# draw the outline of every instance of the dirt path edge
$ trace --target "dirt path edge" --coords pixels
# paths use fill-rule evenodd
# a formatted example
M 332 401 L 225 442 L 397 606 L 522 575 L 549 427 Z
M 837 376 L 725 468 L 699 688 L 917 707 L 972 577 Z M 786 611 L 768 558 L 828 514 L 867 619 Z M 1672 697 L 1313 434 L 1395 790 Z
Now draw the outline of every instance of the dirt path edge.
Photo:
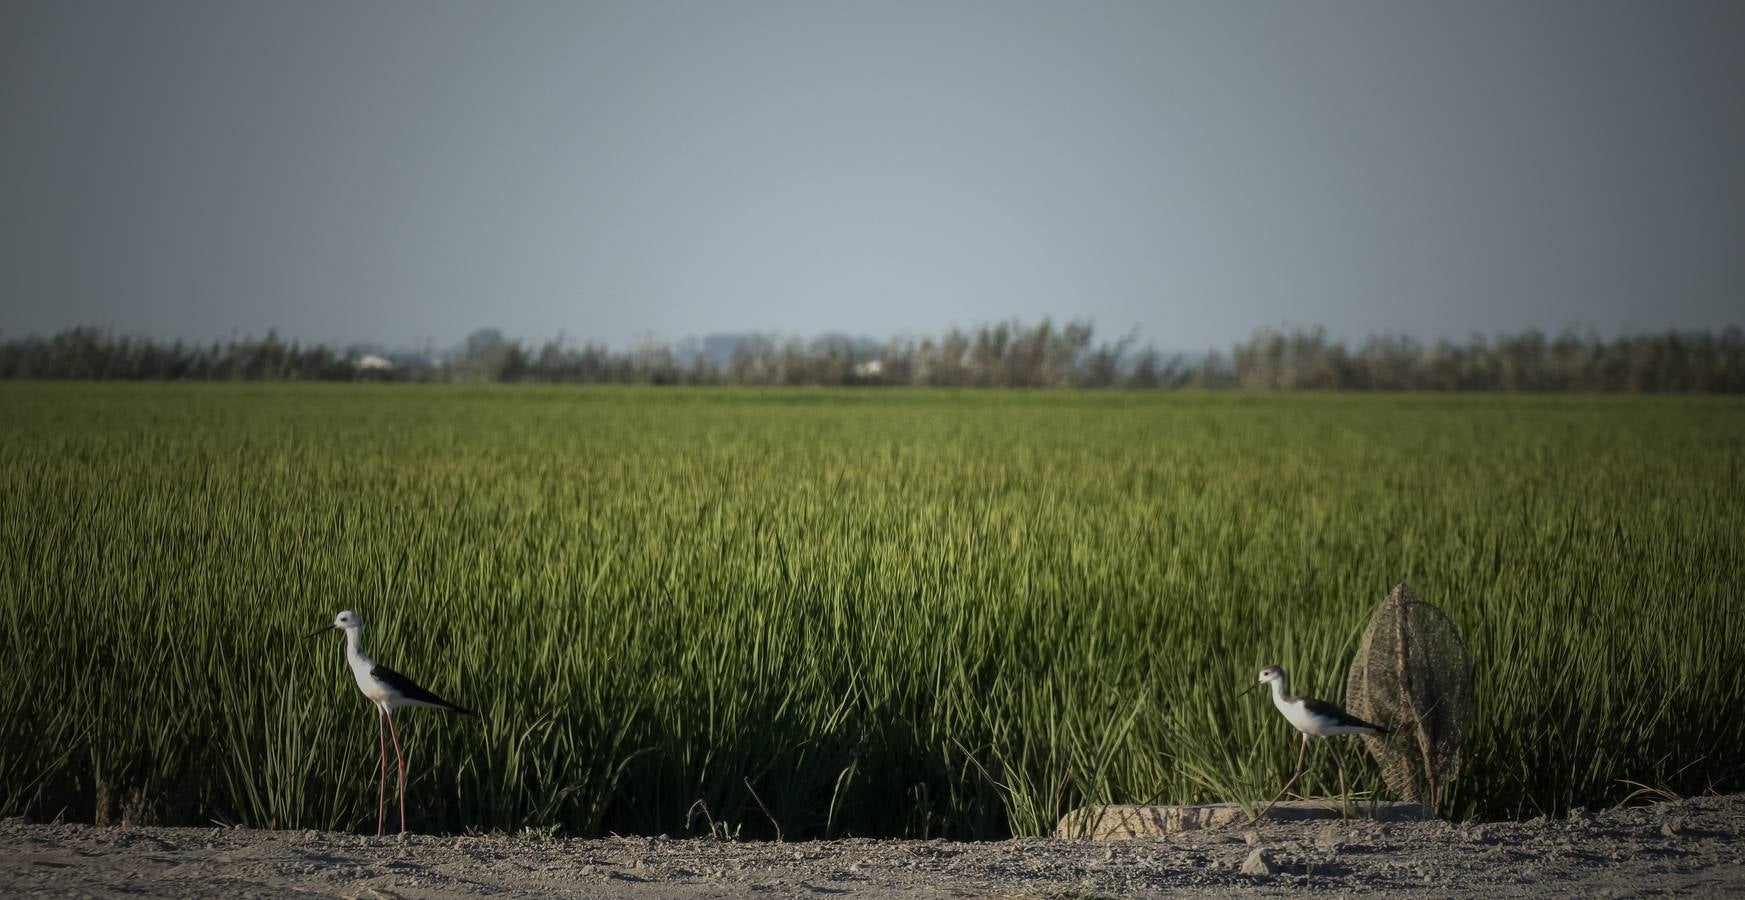
M 763 896 L 942 897 L 1244 896 L 1310 892 L 1436 897 L 1528 897 L 1553 891 L 1580 896 L 1696 895 L 1745 897 L 1745 793 L 1590 813 L 1578 810 L 1566 819 L 1500 823 L 1281 823 L 1260 827 L 1234 826 L 1114 844 L 1032 838 L 978 843 L 857 839 L 798 843 L 723 843 L 699 839 L 624 838 L 539 840 L 497 835 L 373 839 L 344 833 L 28 824 L 16 819 L 0 822 L 0 894 L 159 897 L 742 897 Z

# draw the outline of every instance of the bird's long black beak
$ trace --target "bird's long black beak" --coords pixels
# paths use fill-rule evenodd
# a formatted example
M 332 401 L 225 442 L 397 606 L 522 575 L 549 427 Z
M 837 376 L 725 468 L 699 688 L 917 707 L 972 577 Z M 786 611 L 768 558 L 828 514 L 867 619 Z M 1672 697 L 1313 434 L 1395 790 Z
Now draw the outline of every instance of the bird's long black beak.
M 330 626 L 324 626 L 309 634 L 304 636 L 306 639 L 316 637 L 332 629 L 333 626 L 329 625 Z
M 1237 696 L 1243 696 L 1251 692 L 1256 688 L 1260 686 L 1261 682 L 1256 681 L 1256 682 L 1250 684 L 1249 687 L 1238 692 Z

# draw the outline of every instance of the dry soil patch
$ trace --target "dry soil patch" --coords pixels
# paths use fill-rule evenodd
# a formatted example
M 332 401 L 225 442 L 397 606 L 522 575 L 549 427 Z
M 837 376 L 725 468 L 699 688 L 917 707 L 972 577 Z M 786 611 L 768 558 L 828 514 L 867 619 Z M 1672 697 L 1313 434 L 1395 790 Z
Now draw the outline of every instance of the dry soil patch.
M 978 843 L 872 840 L 729 844 L 697 839 L 638 838 L 533 840 L 508 836 L 416 837 L 381 840 L 340 833 L 26 824 L 15 820 L 0 824 L 0 895 L 215 897 L 761 897 L 765 896 L 960 897 L 1224 896 L 1320 893 L 1502 898 L 1558 894 L 1615 897 L 1678 894 L 1745 896 L 1745 795 L 1730 795 L 1521 823 L 1281 823 L 1256 828 L 1237 826 L 1113 844 L 1030 839 Z

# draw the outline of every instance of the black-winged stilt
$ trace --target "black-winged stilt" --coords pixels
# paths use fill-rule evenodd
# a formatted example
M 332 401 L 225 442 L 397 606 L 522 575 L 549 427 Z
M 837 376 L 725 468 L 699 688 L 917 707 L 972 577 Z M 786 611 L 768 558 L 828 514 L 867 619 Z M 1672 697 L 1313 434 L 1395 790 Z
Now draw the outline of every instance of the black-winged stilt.
M 359 689 L 378 709 L 379 742 L 381 746 L 381 787 L 379 792 L 378 837 L 382 837 L 385 814 L 385 795 L 387 772 L 387 736 L 392 735 L 399 775 L 398 784 L 400 803 L 401 832 L 406 832 L 405 799 L 405 765 L 392 717 L 393 710 L 402 707 L 427 707 L 477 718 L 477 713 L 446 701 L 397 672 L 377 663 L 364 654 L 361 648 L 362 619 L 356 612 L 346 610 L 337 614 L 331 625 L 319 629 L 307 636 L 313 639 L 331 629 L 343 630 L 346 636 L 346 659 Z
M 1274 665 L 1261 669 L 1256 683 L 1241 693 L 1245 694 L 1264 684 L 1270 684 L 1273 703 L 1280 712 L 1303 736 L 1295 771 L 1290 779 L 1262 812 L 1262 817 L 1284 795 L 1300 776 L 1310 738 L 1347 734 L 1389 734 L 1389 729 L 1359 719 L 1337 705 L 1321 700 L 1294 696 L 1289 693 L 1288 678 L 1284 668 Z M 1342 808 L 1346 797 L 1345 775 L 1338 754 L 1333 752 L 1339 773 Z

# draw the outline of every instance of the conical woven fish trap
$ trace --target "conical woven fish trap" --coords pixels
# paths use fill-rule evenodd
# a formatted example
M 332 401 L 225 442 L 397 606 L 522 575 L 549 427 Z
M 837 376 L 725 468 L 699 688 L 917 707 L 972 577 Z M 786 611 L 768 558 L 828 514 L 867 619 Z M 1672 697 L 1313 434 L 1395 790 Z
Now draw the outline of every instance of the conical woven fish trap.
M 1401 799 L 1438 808 L 1449 784 L 1459 772 L 1461 746 L 1473 719 L 1471 657 L 1456 625 L 1442 610 L 1418 597 L 1405 583 L 1397 584 L 1371 617 L 1348 675 L 1346 694 L 1348 711 L 1361 718 L 1390 728 L 1392 735 L 1363 737 L 1368 750 L 1378 762 L 1386 785 Z

